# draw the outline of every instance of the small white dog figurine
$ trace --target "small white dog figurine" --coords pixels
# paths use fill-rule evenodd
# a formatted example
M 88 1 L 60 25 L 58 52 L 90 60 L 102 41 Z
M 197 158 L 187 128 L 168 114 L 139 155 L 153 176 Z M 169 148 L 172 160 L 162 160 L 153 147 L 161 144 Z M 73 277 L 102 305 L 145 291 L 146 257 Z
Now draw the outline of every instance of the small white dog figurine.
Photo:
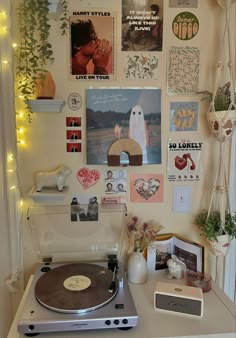
M 171 255 L 171 259 L 168 260 L 167 263 L 168 268 L 169 272 L 167 275 L 167 278 L 170 279 L 174 278 L 178 279 L 182 279 L 183 278 L 186 271 L 186 265 L 174 255 Z
M 39 172 L 35 175 L 35 179 L 36 191 L 39 192 L 44 188 L 47 187 L 54 187 L 56 186 L 59 191 L 62 191 L 65 186 L 65 183 L 67 178 L 70 174 L 71 172 L 70 168 L 67 167 L 63 165 L 52 171 L 45 171 Z

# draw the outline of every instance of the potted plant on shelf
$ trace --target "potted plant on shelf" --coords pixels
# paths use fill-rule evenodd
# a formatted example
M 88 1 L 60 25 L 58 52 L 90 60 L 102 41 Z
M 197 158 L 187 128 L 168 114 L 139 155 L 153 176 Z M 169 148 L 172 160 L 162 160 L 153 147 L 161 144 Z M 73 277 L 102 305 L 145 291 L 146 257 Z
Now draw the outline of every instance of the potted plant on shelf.
M 220 142 L 227 140 L 232 136 L 233 131 L 235 127 L 236 119 L 236 93 L 231 94 L 231 83 L 227 81 L 223 86 L 219 86 L 216 91 L 215 95 L 212 93 L 206 90 L 197 93 L 203 96 L 201 100 L 206 101 L 209 105 L 208 116 L 208 120 L 211 130 Z
M 224 225 L 221 219 L 221 215 L 219 211 L 213 211 L 208 214 L 208 210 L 203 210 L 195 217 L 195 222 L 196 226 L 200 229 L 204 237 L 206 238 L 210 245 L 211 251 L 215 256 L 222 256 L 227 254 L 230 244 L 231 240 L 236 237 L 236 214 L 232 215 L 229 210 L 225 210 Z
M 50 73 L 47 68 L 54 60 L 52 45 L 49 40 L 51 27 L 49 9 L 50 1 L 46 0 L 20 0 L 17 10 L 19 37 L 18 47 L 16 56 L 17 58 L 16 74 L 18 82 L 18 88 L 22 97 L 26 103 L 26 112 L 29 122 L 31 122 L 31 115 L 32 111 L 27 102 L 36 96 L 41 98 L 45 96 L 48 98 L 53 98 L 55 94 L 55 84 Z M 66 29 L 68 28 L 69 22 L 67 14 L 68 12 L 68 7 L 67 0 L 63 0 L 61 4 L 62 12 L 60 20 L 61 22 L 61 31 L 62 35 L 66 34 Z M 45 94 L 47 83 L 50 89 L 48 94 Z M 36 86 L 38 91 L 36 94 Z

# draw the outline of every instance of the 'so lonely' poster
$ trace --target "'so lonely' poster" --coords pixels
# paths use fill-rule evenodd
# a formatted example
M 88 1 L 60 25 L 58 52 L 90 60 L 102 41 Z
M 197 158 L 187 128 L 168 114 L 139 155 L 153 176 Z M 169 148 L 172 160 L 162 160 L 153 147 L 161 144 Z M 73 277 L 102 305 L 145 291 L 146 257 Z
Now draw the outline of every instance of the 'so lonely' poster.
M 168 144 L 168 182 L 197 182 L 200 180 L 201 172 L 201 164 L 202 142 L 198 140 L 177 140 L 169 139 Z

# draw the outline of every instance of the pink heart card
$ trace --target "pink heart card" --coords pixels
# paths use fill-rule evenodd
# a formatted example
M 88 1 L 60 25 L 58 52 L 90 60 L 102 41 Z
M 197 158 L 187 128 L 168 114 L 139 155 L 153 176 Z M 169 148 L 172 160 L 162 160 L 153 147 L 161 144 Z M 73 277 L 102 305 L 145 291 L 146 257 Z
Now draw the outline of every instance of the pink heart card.
M 91 187 L 97 183 L 99 181 L 100 177 L 100 172 L 97 170 L 93 169 L 91 170 L 87 168 L 83 167 L 84 168 L 79 169 L 76 175 L 76 176 L 78 180 L 85 190 Z

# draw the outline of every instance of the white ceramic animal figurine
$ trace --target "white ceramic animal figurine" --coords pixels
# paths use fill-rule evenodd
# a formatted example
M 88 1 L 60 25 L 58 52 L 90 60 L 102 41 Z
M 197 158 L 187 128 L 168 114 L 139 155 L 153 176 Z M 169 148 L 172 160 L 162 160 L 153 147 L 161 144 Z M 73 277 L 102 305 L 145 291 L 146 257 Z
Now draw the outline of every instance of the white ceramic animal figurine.
M 183 278 L 186 271 L 186 265 L 174 255 L 171 255 L 171 260 L 170 258 L 167 262 L 168 270 L 167 278 L 170 279 L 174 278 L 178 279 L 182 279 Z
M 45 171 L 39 172 L 35 175 L 35 179 L 36 191 L 39 192 L 44 188 L 49 187 L 57 187 L 58 191 L 62 191 L 65 186 L 65 183 L 67 178 L 70 174 L 71 173 L 71 169 L 63 165 L 61 165 L 56 169 L 52 171 Z

